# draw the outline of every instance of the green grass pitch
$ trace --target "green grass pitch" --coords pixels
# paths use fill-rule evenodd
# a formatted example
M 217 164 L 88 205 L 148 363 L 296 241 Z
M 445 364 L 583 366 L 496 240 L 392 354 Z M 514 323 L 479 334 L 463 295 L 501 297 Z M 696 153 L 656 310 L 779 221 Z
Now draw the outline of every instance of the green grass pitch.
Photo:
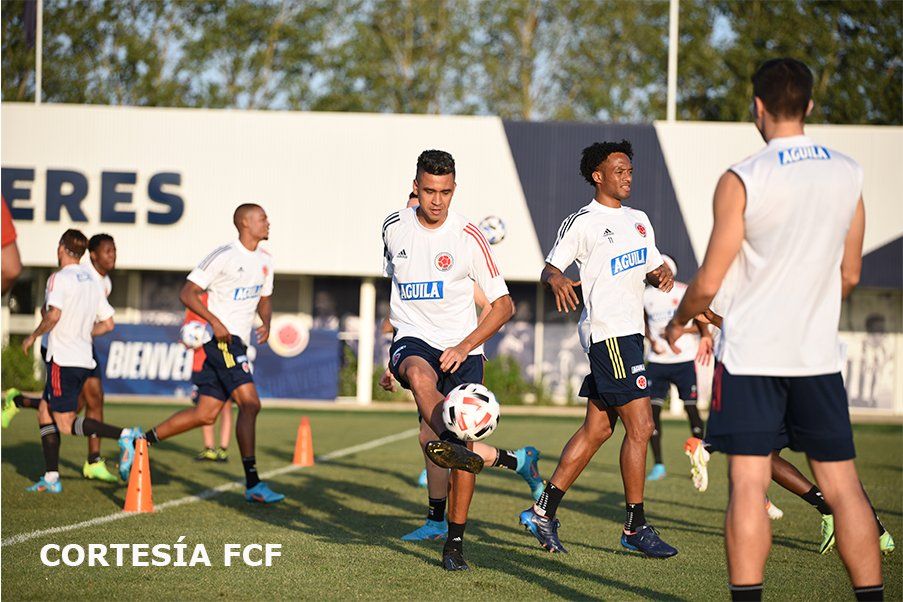
M 669 477 L 646 487 L 647 518 L 680 553 L 665 561 L 648 560 L 623 551 L 618 542 L 624 502 L 617 461 L 620 427 L 565 497 L 559 512 L 562 540 L 572 553 L 550 556 L 516 522 L 517 514 L 531 503 L 526 486 L 515 474 L 492 468 L 479 477 L 464 547 L 472 572 L 448 575 L 438 566 L 441 542 L 404 543 L 398 537 L 423 523 L 427 493 L 413 484 L 424 464 L 413 437 L 272 478 L 271 487 L 288 495 L 286 502 L 269 508 L 245 503 L 239 489 L 155 513 L 2 545 L 2 596 L 7 599 L 425 599 L 452 597 L 459 599 L 642 599 L 708 600 L 728 598 L 722 532 L 726 492 L 724 457 L 715 457 L 710 465 L 710 490 L 702 495 L 693 489 L 681 445 L 689 430 L 683 421 L 669 421 L 663 429 Z M 112 514 L 121 509 L 127 488 L 82 480 L 80 472 L 86 448 L 84 440 L 64 436 L 61 463 L 63 495 L 29 494 L 23 490 L 44 470 L 35 416 L 25 409 L 2 434 L 2 535 L 4 542 L 15 536 Z M 809 505 L 774 485 L 769 494 L 786 515 L 773 525 L 774 540 L 766 577 L 766 597 L 785 600 L 853 600 L 848 580 L 836 552 L 824 557 L 817 554 L 819 516 Z M 212 567 L 44 567 L 38 554 L 45 544 L 175 543 L 181 535 L 190 546 L 203 542 L 210 556 Z M 235 443 L 228 464 L 197 464 L 192 459 L 200 445 L 200 432 L 190 432 L 151 448 L 154 504 L 194 495 L 242 476 Z M 860 474 L 887 527 L 903 545 L 901 475 L 903 464 L 900 426 L 856 426 Z M 316 453 L 322 455 L 417 427 L 414 414 L 312 411 L 310 415 Z M 489 443 L 510 448 L 531 443 L 542 450 L 542 476 L 550 475 L 564 443 L 581 422 L 578 418 L 507 417 Z M 284 467 L 291 461 L 295 432 L 302 412 L 266 408 L 259 417 L 257 458 L 261 472 Z M 271 567 L 223 566 L 224 543 L 281 543 L 283 556 Z M 175 408 L 109 404 L 105 415 L 109 423 L 150 427 L 170 414 Z M 883 559 L 888 600 L 903 598 L 903 549 Z M 115 443 L 104 442 L 104 454 L 115 459 Z M 785 456 L 808 473 L 801 455 Z

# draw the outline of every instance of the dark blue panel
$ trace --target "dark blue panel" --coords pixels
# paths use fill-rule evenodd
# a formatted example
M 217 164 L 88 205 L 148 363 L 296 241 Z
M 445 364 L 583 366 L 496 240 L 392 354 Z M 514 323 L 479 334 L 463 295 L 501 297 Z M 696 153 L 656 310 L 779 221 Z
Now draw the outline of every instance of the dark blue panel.
M 864 287 L 893 288 L 898 289 L 903 288 L 903 236 L 869 253 L 863 257 L 862 271 L 859 286 Z
M 519 122 L 505 121 L 504 126 L 540 244 L 545 255 L 550 250 L 561 222 L 566 216 L 593 199 L 594 190 L 581 176 L 579 168 L 582 149 L 595 142 L 628 140 L 633 144 L 635 170 L 632 195 L 626 204 L 647 213 L 653 226 L 659 250 L 675 258 L 680 268 L 679 279 L 686 282 L 694 275 L 698 267 L 655 130 L 653 125 L 634 125 Z M 542 266 L 537 266 L 537 276 Z

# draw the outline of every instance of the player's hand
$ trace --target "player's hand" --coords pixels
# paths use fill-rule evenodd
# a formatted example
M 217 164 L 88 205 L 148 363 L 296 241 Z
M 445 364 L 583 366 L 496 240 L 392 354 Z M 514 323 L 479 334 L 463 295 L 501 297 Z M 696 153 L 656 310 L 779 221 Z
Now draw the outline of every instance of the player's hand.
M 676 354 L 681 353 L 681 349 L 676 346 L 676 341 L 688 330 L 682 325 L 677 323 L 672 319 L 668 324 L 663 332 L 662 337 L 666 340 L 672 351 Z
M 469 350 L 465 344 L 460 344 L 454 347 L 448 348 L 440 355 L 440 368 L 443 372 L 454 373 L 463 363 L 467 358 Z
M 695 360 L 698 363 L 703 366 L 707 366 L 711 362 L 713 355 L 713 341 L 711 337 L 706 336 L 700 338 L 700 341 Z
M 36 338 L 33 334 L 23 340 L 22 345 L 22 349 L 24 354 L 28 357 L 29 350 L 35 342 Z
M 662 265 L 647 274 L 647 279 L 653 279 L 658 283 L 654 285 L 663 292 L 670 292 L 674 284 L 674 277 L 673 272 L 664 262 Z
M 394 393 L 396 389 L 393 376 L 388 367 L 379 381 L 379 385 L 383 390 Z
M 256 330 L 257 340 L 258 344 L 264 344 L 268 340 L 270 332 L 269 331 L 269 325 L 265 324 L 260 325 Z
M 661 342 L 657 340 L 653 340 L 650 345 L 652 350 L 655 354 L 661 355 L 666 352 L 666 348 Z
M 224 325 L 218 320 L 214 321 L 216 322 L 211 322 L 213 333 L 214 338 L 218 341 L 232 343 L 232 335 Z
M 576 311 L 580 302 L 574 288 L 581 285 L 581 281 L 573 281 L 562 274 L 555 274 L 547 280 L 555 298 L 558 312 L 569 313 L 569 309 Z

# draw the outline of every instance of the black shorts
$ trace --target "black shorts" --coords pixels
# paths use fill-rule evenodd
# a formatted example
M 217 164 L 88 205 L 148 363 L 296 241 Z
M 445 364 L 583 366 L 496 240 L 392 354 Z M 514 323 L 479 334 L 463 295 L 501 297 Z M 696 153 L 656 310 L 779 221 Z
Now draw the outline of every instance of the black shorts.
M 649 396 L 646 368 L 644 362 L 643 335 L 635 334 L 622 337 L 615 337 L 596 343 L 592 343 L 588 352 L 591 374 L 586 376 L 578 396 L 601 401 L 608 407 L 622 406 L 636 399 Z
M 102 378 L 102 372 L 103 372 L 100 361 L 99 361 L 96 350 L 96 347 L 92 345 L 92 356 L 95 363 L 95 367 L 90 371 L 89 378 L 93 377 L 98 379 Z
M 654 405 L 662 405 L 669 392 L 671 383 L 678 388 L 678 395 L 685 405 L 695 405 L 697 400 L 697 384 L 695 363 L 692 361 L 672 364 L 652 363 L 647 364 L 646 376 L 648 380 L 650 396 Z
M 786 446 L 795 451 L 804 452 L 815 461 L 840 461 L 853 459 L 855 455 L 846 391 L 840 373 L 798 377 L 731 375 L 720 362 L 715 369 L 711 410 L 707 428 L 706 439 L 714 450 L 736 455 L 769 455 L 774 449 Z
M 247 354 L 247 348 L 240 338 L 233 336 L 231 343 L 220 342 L 214 339 L 204 344 L 206 357 L 201 370 L 192 373 L 192 382 L 197 388 L 198 396 L 210 396 L 224 402 L 228 400 L 235 389 L 242 385 L 253 382 L 250 364 Z
M 50 361 L 47 365 L 47 377 L 43 397 L 48 403 L 52 412 L 75 412 L 78 408 L 78 398 L 84 384 L 91 373 L 91 369 L 79 367 L 68 367 L 62 366 Z
M 425 359 L 433 369 L 437 376 L 437 390 L 445 396 L 454 388 L 462 384 L 483 382 L 483 355 L 469 355 L 454 373 L 443 372 L 440 368 L 440 363 L 439 359 L 443 351 L 436 349 L 420 339 L 412 337 L 404 337 L 394 342 L 390 348 L 390 369 L 395 379 L 406 389 L 410 389 L 410 385 L 399 373 L 399 367 L 405 358 L 413 356 Z

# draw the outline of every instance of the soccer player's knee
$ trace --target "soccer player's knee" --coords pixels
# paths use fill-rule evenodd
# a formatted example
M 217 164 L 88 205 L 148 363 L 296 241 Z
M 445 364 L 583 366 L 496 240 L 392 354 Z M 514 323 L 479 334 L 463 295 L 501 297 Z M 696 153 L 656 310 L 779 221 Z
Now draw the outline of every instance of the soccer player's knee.
M 596 446 L 601 446 L 605 441 L 611 437 L 613 430 L 607 418 L 597 424 L 587 425 L 586 432 L 589 437 L 591 443 Z
M 652 436 L 655 430 L 655 425 L 650 415 L 648 418 L 640 419 L 635 421 L 626 429 L 628 438 L 637 441 L 648 441 Z
M 421 448 L 425 448 L 427 443 L 431 441 L 435 438 L 433 434 L 430 429 L 421 428 L 419 432 L 419 440 Z
M 405 377 L 408 381 L 414 390 L 420 390 L 426 388 L 435 388 L 435 374 L 433 374 L 431 370 L 417 366 L 410 368 L 405 372 Z
M 216 422 L 217 414 L 213 412 L 199 412 L 199 418 L 201 423 L 206 426 L 208 425 L 212 425 Z

